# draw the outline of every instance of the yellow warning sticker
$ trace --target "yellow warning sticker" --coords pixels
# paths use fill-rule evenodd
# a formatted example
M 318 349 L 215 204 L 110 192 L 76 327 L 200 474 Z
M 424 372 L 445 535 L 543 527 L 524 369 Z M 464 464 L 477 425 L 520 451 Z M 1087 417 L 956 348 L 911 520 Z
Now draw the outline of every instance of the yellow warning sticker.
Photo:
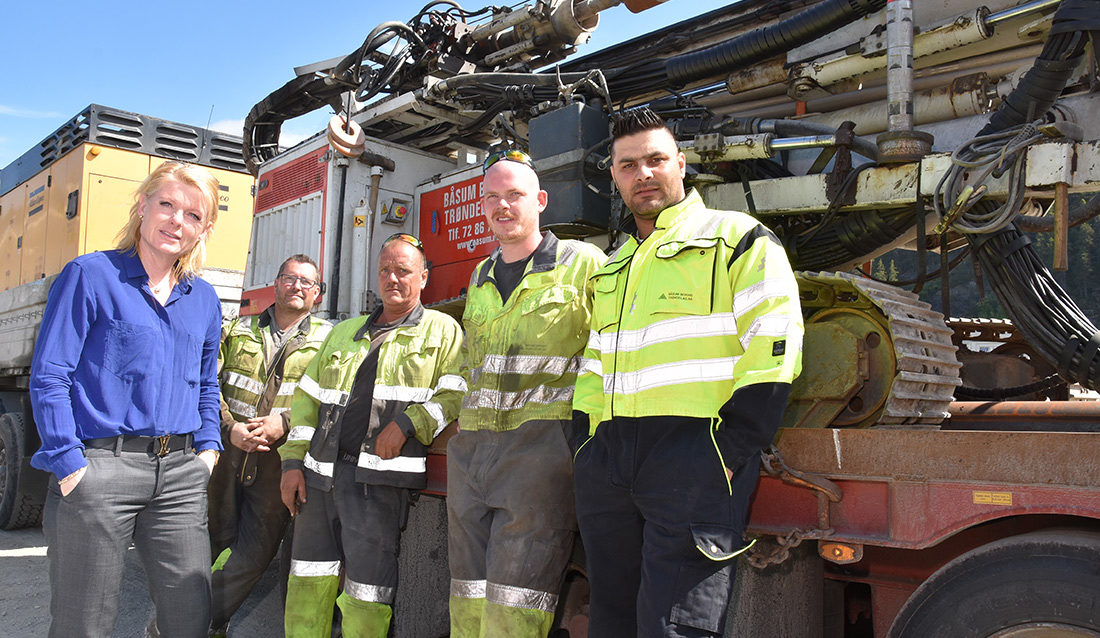
M 365 227 L 365 216 L 361 215 L 354 215 L 353 218 L 353 227 Z
M 973 491 L 973 504 L 1003 505 L 1012 505 L 1012 492 L 977 491 Z

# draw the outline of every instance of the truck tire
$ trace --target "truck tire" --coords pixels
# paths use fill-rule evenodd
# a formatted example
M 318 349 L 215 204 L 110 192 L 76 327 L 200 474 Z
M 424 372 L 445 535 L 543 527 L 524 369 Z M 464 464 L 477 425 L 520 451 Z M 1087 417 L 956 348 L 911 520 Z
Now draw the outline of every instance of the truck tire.
M 889 638 L 957 638 L 1030 635 L 1085 636 L 1096 636 L 1100 631 L 1100 533 L 1075 530 L 1052 530 L 1030 533 L 998 540 L 964 554 L 946 564 L 921 584 L 901 609 L 888 634 Z
M 20 476 L 24 458 L 24 436 L 22 416 L 17 413 L 5 413 L 0 416 L 0 529 L 11 530 L 38 525 L 41 519 L 42 505 L 38 500 L 31 497 L 21 484 Z

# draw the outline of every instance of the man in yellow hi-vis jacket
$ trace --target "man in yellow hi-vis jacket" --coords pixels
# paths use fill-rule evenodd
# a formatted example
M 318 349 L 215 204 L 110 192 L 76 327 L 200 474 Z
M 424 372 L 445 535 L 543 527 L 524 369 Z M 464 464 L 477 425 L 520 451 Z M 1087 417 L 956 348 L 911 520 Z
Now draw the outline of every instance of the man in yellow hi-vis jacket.
M 587 338 L 588 308 L 584 285 L 605 257 L 597 247 L 539 232 L 539 217 L 548 202 L 528 155 L 512 148 L 489 155 L 485 163 L 483 214 L 500 246 L 473 270 L 463 319 L 466 330 L 463 375 L 470 387 L 461 409 L 460 432 L 448 442 L 448 494 L 451 638 L 544 638 L 550 630 L 564 571 L 572 548 L 576 526 L 573 509 L 570 450 L 567 439 L 576 371 Z
M 308 256 L 299 253 L 284 260 L 274 281 L 275 303 L 259 315 L 235 318 L 225 324 L 219 355 L 219 379 L 221 391 L 221 421 L 224 452 L 213 471 L 209 484 L 209 529 L 213 561 L 211 635 L 225 635 L 230 618 L 238 610 L 275 556 L 290 518 L 280 499 L 280 461 L 277 450 L 289 431 L 290 404 L 297 383 L 330 330 L 332 324 L 310 314 L 321 288 L 316 263 Z
M 746 549 L 743 537 L 750 497 L 759 475 L 758 453 L 772 441 L 787 401 L 791 383 L 799 371 L 803 329 L 796 282 L 782 247 L 772 233 L 747 214 L 707 209 L 697 193 L 684 190 L 685 160 L 665 122 L 646 108 L 619 115 L 612 127 L 612 175 L 637 224 L 637 235 L 629 238 L 590 280 L 593 302 L 589 339 L 574 395 L 574 425 L 579 445 L 574 464 L 577 516 L 587 558 L 591 591 L 589 635 L 606 638 L 722 636 L 736 556 Z
M 282 500 L 296 519 L 284 623 L 287 638 L 330 636 L 334 600 L 341 610 L 342 635 L 360 638 L 383 638 L 388 634 L 397 582 L 397 551 L 411 490 L 425 487 L 427 446 L 457 414 L 465 382 L 456 374 L 463 335 L 457 323 L 446 314 L 422 308 L 419 296 L 428 276 L 426 259 L 419 239 L 400 232 L 384 241 L 378 263 L 378 286 L 383 305 L 368 316 L 351 318 L 336 325 L 303 375 L 293 398 L 290 435 L 282 448 Z

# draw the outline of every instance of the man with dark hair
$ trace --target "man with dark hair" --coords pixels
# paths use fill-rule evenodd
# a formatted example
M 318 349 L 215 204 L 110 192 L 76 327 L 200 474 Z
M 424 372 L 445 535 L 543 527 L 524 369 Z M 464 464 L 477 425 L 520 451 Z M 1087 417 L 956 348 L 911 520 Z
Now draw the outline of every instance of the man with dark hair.
M 281 465 L 277 450 L 288 434 L 291 398 L 299 380 L 332 326 L 328 322 L 310 315 L 320 290 L 317 265 L 308 255 L 295 254 L 283 262 L 275 279 L 275 303 L 257 316 L 235 318 L 224 326 L 219 358 L 219 379 L 222 393 L 221 410 L 222 437 L 225 453 L 213 471 L 209 486 L 209 526 L 212 554 L 215 559 L 212 574 L 213 602 L 211 624 L 213 635 L 224 635 L 231 617 L 245 600 L 277 552 L 289 520 L 289 513 L 282 504 L 280 490 Z
M 590 280 L 593 302 L 591 329 L 574 397 L 574 428 L 579 440 L 588 435 L 576 454 L 574 470 L 578 521 L 586 552 L 591 593 L 589 634 L 603 638 L 722 636 L 737 555 L 747 549 L 743 539 L 750 497 L 758 477 L 758 454 L 774 438 L 793 380 L 799 371 L 803 329 L 796 283 L 785 253 L 773 234 L 748 214 L 707 209 L 696 191 L 684 192 L 685 160 L 670 130 L 656 114 L 641 108 L 615 120 L 612 131 L 612 176 L 639 229 Z

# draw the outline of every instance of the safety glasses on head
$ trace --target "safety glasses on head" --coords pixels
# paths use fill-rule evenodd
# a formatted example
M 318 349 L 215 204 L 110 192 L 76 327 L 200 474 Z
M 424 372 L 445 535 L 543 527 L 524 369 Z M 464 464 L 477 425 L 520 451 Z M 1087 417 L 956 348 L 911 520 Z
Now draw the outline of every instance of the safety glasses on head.
M 524 151 L 516 148 L 506 148 L 490 153 L 486 158 L 483 164 L 483 171 L 487 171 L 491 166 L 499 161 L 504 160 L 512 161 L 524 164 L 534 170 L 535 168 L 532 158 Z
M 416 247 L 424 255 L 424 247 L 422 242 L 416 237 L 407 233 L 395 233 L 385 240 L 382 245 L 383 247 L 394 241 L 402 241 Z

